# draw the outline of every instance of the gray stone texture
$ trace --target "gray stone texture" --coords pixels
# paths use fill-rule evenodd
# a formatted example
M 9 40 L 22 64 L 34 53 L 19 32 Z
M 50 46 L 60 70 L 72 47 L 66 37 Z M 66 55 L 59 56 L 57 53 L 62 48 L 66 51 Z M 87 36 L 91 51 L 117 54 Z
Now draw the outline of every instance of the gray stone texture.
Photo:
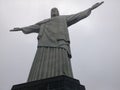
M 57 76 L 64 75 L 71 77 L 73 77 L 71 66 L 71 62 L 70 59 L 67 54 L 66 50 L 63 48 L 57 48 L 43 47 L 39 47 L 36 53 L 36 54 L 31 70 L 29 75 L 28 82 L 31 81 L 33 81 L 43 79 Z
M 31 81 L 43 79 L 57 76 L 61 75 L 65 75 L 71 77 L 73 77 L 71 66 L 70 57 L 71 59 L 70 42 L 68 30 L 68 27 L 89 16 L 92 10 L 96 8 L 102 4 L 104 2 L 102 2 L 94 4 L 91 8 L 90 8 L 86 10 L 75 14 L 69 15 L 59 15 L 59 12 L 57 8 L 53 8 L 51 11 L 51 18 L 47 19 L 46 19 L 35 24 L 27 27 L 19 28 L 15 28 L 12 30 L 10 31 L 24 31 L 22 32 L 26 34 L 33 33 L 38 33 L 38 47 L 35 58 L 33 62 L 33 64 L 28 78 L 28 82 Z

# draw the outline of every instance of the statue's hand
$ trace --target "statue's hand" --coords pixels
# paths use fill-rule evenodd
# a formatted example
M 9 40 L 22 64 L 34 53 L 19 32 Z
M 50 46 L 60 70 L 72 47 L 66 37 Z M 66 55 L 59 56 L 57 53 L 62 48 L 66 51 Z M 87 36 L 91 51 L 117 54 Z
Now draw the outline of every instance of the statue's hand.
M 99 2 L 95 4 L 91 7 L 91 11 L 92 10 L 98 7 L 105 2 L 103 1 L 101 2 Z
M 11 30 L 9 31 L 22 31 L 22 29 L 20 28 L 15 28 Z

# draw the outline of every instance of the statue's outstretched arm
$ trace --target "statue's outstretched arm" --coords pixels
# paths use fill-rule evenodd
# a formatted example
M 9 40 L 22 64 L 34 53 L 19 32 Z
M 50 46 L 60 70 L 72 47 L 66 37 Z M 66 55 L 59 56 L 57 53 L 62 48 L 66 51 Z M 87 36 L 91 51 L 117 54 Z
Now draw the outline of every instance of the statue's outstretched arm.
M 102 2 L 104 1 L 97 3 L 95 4 L 91 7 L 86 10 L 83 11 L 76 14 L 66 16 L 67 20 L 67 25 L 69 26 L 76 23 L 82 19 L 86 18 L 87 17 L 91 14 L 91 11 L 98 7 L 105 2 Z
M 9 31 L 12 31 L 10 32 L 17 31 L 21 31 L 25 34 L 34 33 L 38 33 L 40 28 L 40 26 L 36 24 L 35 25 L 31 25 L 27 27 L 19 28 L 15 28 Z

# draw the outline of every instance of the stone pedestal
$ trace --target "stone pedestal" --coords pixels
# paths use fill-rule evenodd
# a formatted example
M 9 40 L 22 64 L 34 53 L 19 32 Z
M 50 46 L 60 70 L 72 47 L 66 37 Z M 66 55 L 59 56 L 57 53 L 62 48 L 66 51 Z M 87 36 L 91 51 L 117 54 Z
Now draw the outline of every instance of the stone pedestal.
M 74 79 L 63 75 L 60 76 L 54 77 L 40 80 L 29 82 L 17 85 L 14 85 L 11 90 L 85 90 L 85 88 L 82 84 L 81 86 L 79 80 Z

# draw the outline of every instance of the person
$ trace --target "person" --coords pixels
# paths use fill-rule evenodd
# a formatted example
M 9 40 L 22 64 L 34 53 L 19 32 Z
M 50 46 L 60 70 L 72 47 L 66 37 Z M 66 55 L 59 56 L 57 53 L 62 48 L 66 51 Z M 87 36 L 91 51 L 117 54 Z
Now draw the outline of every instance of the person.
M 89 16 L 92 10 L 93 10 L 102 4 L 104 2 L 101 2 L 94 4 L 92 7 L 87 9 L 87 10 L 80 12 L 76 14 L 68 15 L 59 15 L 59 12 L 57 8 L 52 8 L 51 11 L 51 18 L 46 19 L 37 23 L 36 24 L 21 28 L 15 28 L 12 30 L 9 31 L 21 31 L 26 34 L 33 33 L 38 33 L 38 38 L 37 36 L 38 42 L 38 46 L 34 60 L 32 65 L 28 79 L 28 82 L 43 79 L 53 77 L 61 75 L 65 75 L 73 78 L 73 75 L 71 66 L 71 62 L 70 60 L 72 56 L 71 55 L 70 46 L 70 42 L 68 30 L 68 27 Z

